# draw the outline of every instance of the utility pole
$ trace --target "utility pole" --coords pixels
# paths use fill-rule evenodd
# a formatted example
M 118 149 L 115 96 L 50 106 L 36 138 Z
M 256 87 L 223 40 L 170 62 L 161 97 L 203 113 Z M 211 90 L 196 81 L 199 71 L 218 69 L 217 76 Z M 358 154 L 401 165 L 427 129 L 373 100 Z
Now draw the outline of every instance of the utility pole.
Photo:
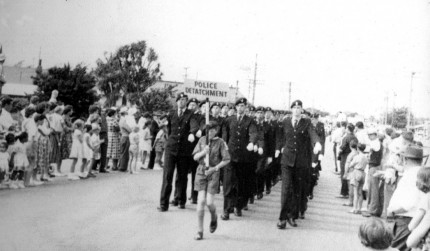
M 185 70 L 184 79 L 187 79 L 188 75 L 187 77 L 187 70 L 190 68 L 188 67 L 184 67 Z
M 256 83 L 257 67 L 257 60 L 258 54 L 256 54 L 256 58 L 254 72 L 253 87 L 252 102 L 253 105 L 255 105 L 254 100 L 255 102 L 255 95 Z
M 410 128 L 411 124 L 411 116 L 412 100 L 413 84 L 413 78 L 415 74 L 415 72 L 412 72 L 411 75 L 410 87 L 409 98 L 409 104 L 407 116 L 407 125 L 408 129 Z
M 236 83 L 235 98 L 234 100 L 236 101 L 237 100 L 238 92 L 238 88 L 239 80 L 237 80 Z
M 287 107 L 290 107 L 291 103 L 291 90 L 292 92 L 291 87 L 292 83 L 290 81 L 289 83 L 289 92 L 288 99 L 288 103 Z

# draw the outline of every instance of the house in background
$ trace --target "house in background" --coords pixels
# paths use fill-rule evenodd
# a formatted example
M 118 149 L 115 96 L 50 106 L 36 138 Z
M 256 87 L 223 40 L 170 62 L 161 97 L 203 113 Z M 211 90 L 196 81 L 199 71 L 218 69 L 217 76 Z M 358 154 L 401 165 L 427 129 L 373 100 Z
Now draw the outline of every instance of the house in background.
M 7 66 L 3 66 L 3 71 L 6 82 L 3 86 L 1 92 L 2 95 L 7 95 L 11 97 L 24 97 L 33 95 L 37 91 L 37 86 L 33 84 L 33 80 L 31 77 L 36 75 L 36 68 L 29 67 Z

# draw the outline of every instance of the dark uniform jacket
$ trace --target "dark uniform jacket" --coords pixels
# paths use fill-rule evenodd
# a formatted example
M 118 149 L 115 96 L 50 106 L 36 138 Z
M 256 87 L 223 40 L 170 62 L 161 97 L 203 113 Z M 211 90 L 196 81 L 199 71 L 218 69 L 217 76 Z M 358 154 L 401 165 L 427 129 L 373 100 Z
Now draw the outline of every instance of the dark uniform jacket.
M 276 146 L 275 135 L 275 126 L 271 121 L 267 121 L 263 120 L 261 123 L 256 122 L 258 134 L 258 142 L 263 144 L 258 146 L 263 148 L 263 155 L 259 156 L 261 157 L 274 157 L 275 150 Z
M 316 126 L 315 127 L 315 131 L 318 136 L 319 137 L 322 148 L 321 153 L 322 154 L 324 155 L 325 151 L 325 140 L 326 140 L 324 124 L 321 122 L 317 122 Z
M 198 129 L 198 125 L 196 120 L 193 114 L 190 110 L 186 109 L 182 116 L 178 118 L 178 110 L 174 110 L 169 113 L 168 118 L 167 131 L 168 137 L 165 150 L 167 153 L 179 156 L 191 156 L 192 152 L 194 148 L 193 144 L 188 141 L 189 134 L 195 134 Z M 195 139 L 196 142 L 199 139 Z
M 310 120 L 305 118 L 301 118 L 298 123 L 296 129 L 292 124 L 292 118 L 287 118 L 282 121 L 282 127 L 279 131 L 280 135 L 277 136 L 277 143 L 276 150 L 280 150 L 284 148 L 282 155 L 281 162 L 282 167 L 304 168 L 308 168 L 312 157 L 309 148 L 310 142 L 313 147 L 317 141 L 319 143 L 319 139 L 312 125 Z
M 238 119 L 236 114 L 235 116 L 231 116 L 225 119 L 222 130 L 222 139 L 227 143 L 232 162 L 251 162 L 252 156 L 253 151 L 248 151 L 246 146 L 250 143 L 257 144 L 257 130 L 255 122 L 253 119 L 245 115 L 243 117 L 239 123 Z
M 218 133 L 217 136 L 221 138 L 222 136 L 222 129 L 224 121 L 224 118 L 220 116 L 216 117 L 215 117 L 211 115 L 209 117 L 209 121 L 215 121 L 218 123 L 219 127 Z M 206 135 L 206 119 L 205 115 L 201 115 L 202 118 L 201 119 L 199 125 L 200 129 L 202 133 L 202 137 Z

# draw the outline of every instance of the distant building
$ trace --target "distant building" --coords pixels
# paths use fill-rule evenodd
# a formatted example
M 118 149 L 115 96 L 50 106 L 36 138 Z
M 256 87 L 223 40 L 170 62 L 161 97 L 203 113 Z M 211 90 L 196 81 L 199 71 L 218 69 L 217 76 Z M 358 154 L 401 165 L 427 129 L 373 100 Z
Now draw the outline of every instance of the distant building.
M 6 82 L 2 88 L 2 95 L 7 95 L 13 97 L 24 97 L 29 95 L 33 95 L 37 90 L 37 86 L 33 85 L 33 81 L 32 76 L 36 76 L 36 68 L 28 67 L 26 68 L 14 66 L 3 66 L 4 75 Z

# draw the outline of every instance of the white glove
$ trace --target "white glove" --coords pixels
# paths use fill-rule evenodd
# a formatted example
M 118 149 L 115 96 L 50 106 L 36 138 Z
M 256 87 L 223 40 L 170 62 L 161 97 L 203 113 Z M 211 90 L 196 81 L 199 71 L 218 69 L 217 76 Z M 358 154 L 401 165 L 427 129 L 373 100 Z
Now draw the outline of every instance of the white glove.
M 267 162 L 268 166 L 271 162 L 272 163 L 273 160 L 272 157 L 268 157 Z
M 320 143 L 318 142 L 316 142 L 316 143 L 313 150 L 314 154 L 318 154 L 319 150 L 320 152 L 322 148 Z
M 195 138 L 193 134 L 189 134 L 188 139 L 188 141 L 192 143 L 193 141 L 194 143 Z
M 261 155 L 262 155 L 264 151 L 263 150 L 261 147 L 259 148 L 258 149 L 258 154 Z
M 200 130 L 198 130 L 196 134 L 196 137 L 199 138 L 202 136 L 202 131 Z
M 318 155 L 318 160 L 321 161 L 322 161 L 324 156 L 321 154 Z
M 254 152 L 257 152 L 258 150 L 258 146 L 256 145 L 255 144 L 253 148 Z
M 312 162 L 312 168 L 315 168 L 317 165 L 317 163 Z
M 281 151 L 277 150 L 275 152 L 275 158 L 278 158 L 280 154 L 280 152 Z
M 254 146 L 253 143 L 249 143 L 247 146 L 247 150 L 249 151 L 253 151 Z
M 281 153 L 283 153 L 284 149 L 285 148 L 281 148 Z

